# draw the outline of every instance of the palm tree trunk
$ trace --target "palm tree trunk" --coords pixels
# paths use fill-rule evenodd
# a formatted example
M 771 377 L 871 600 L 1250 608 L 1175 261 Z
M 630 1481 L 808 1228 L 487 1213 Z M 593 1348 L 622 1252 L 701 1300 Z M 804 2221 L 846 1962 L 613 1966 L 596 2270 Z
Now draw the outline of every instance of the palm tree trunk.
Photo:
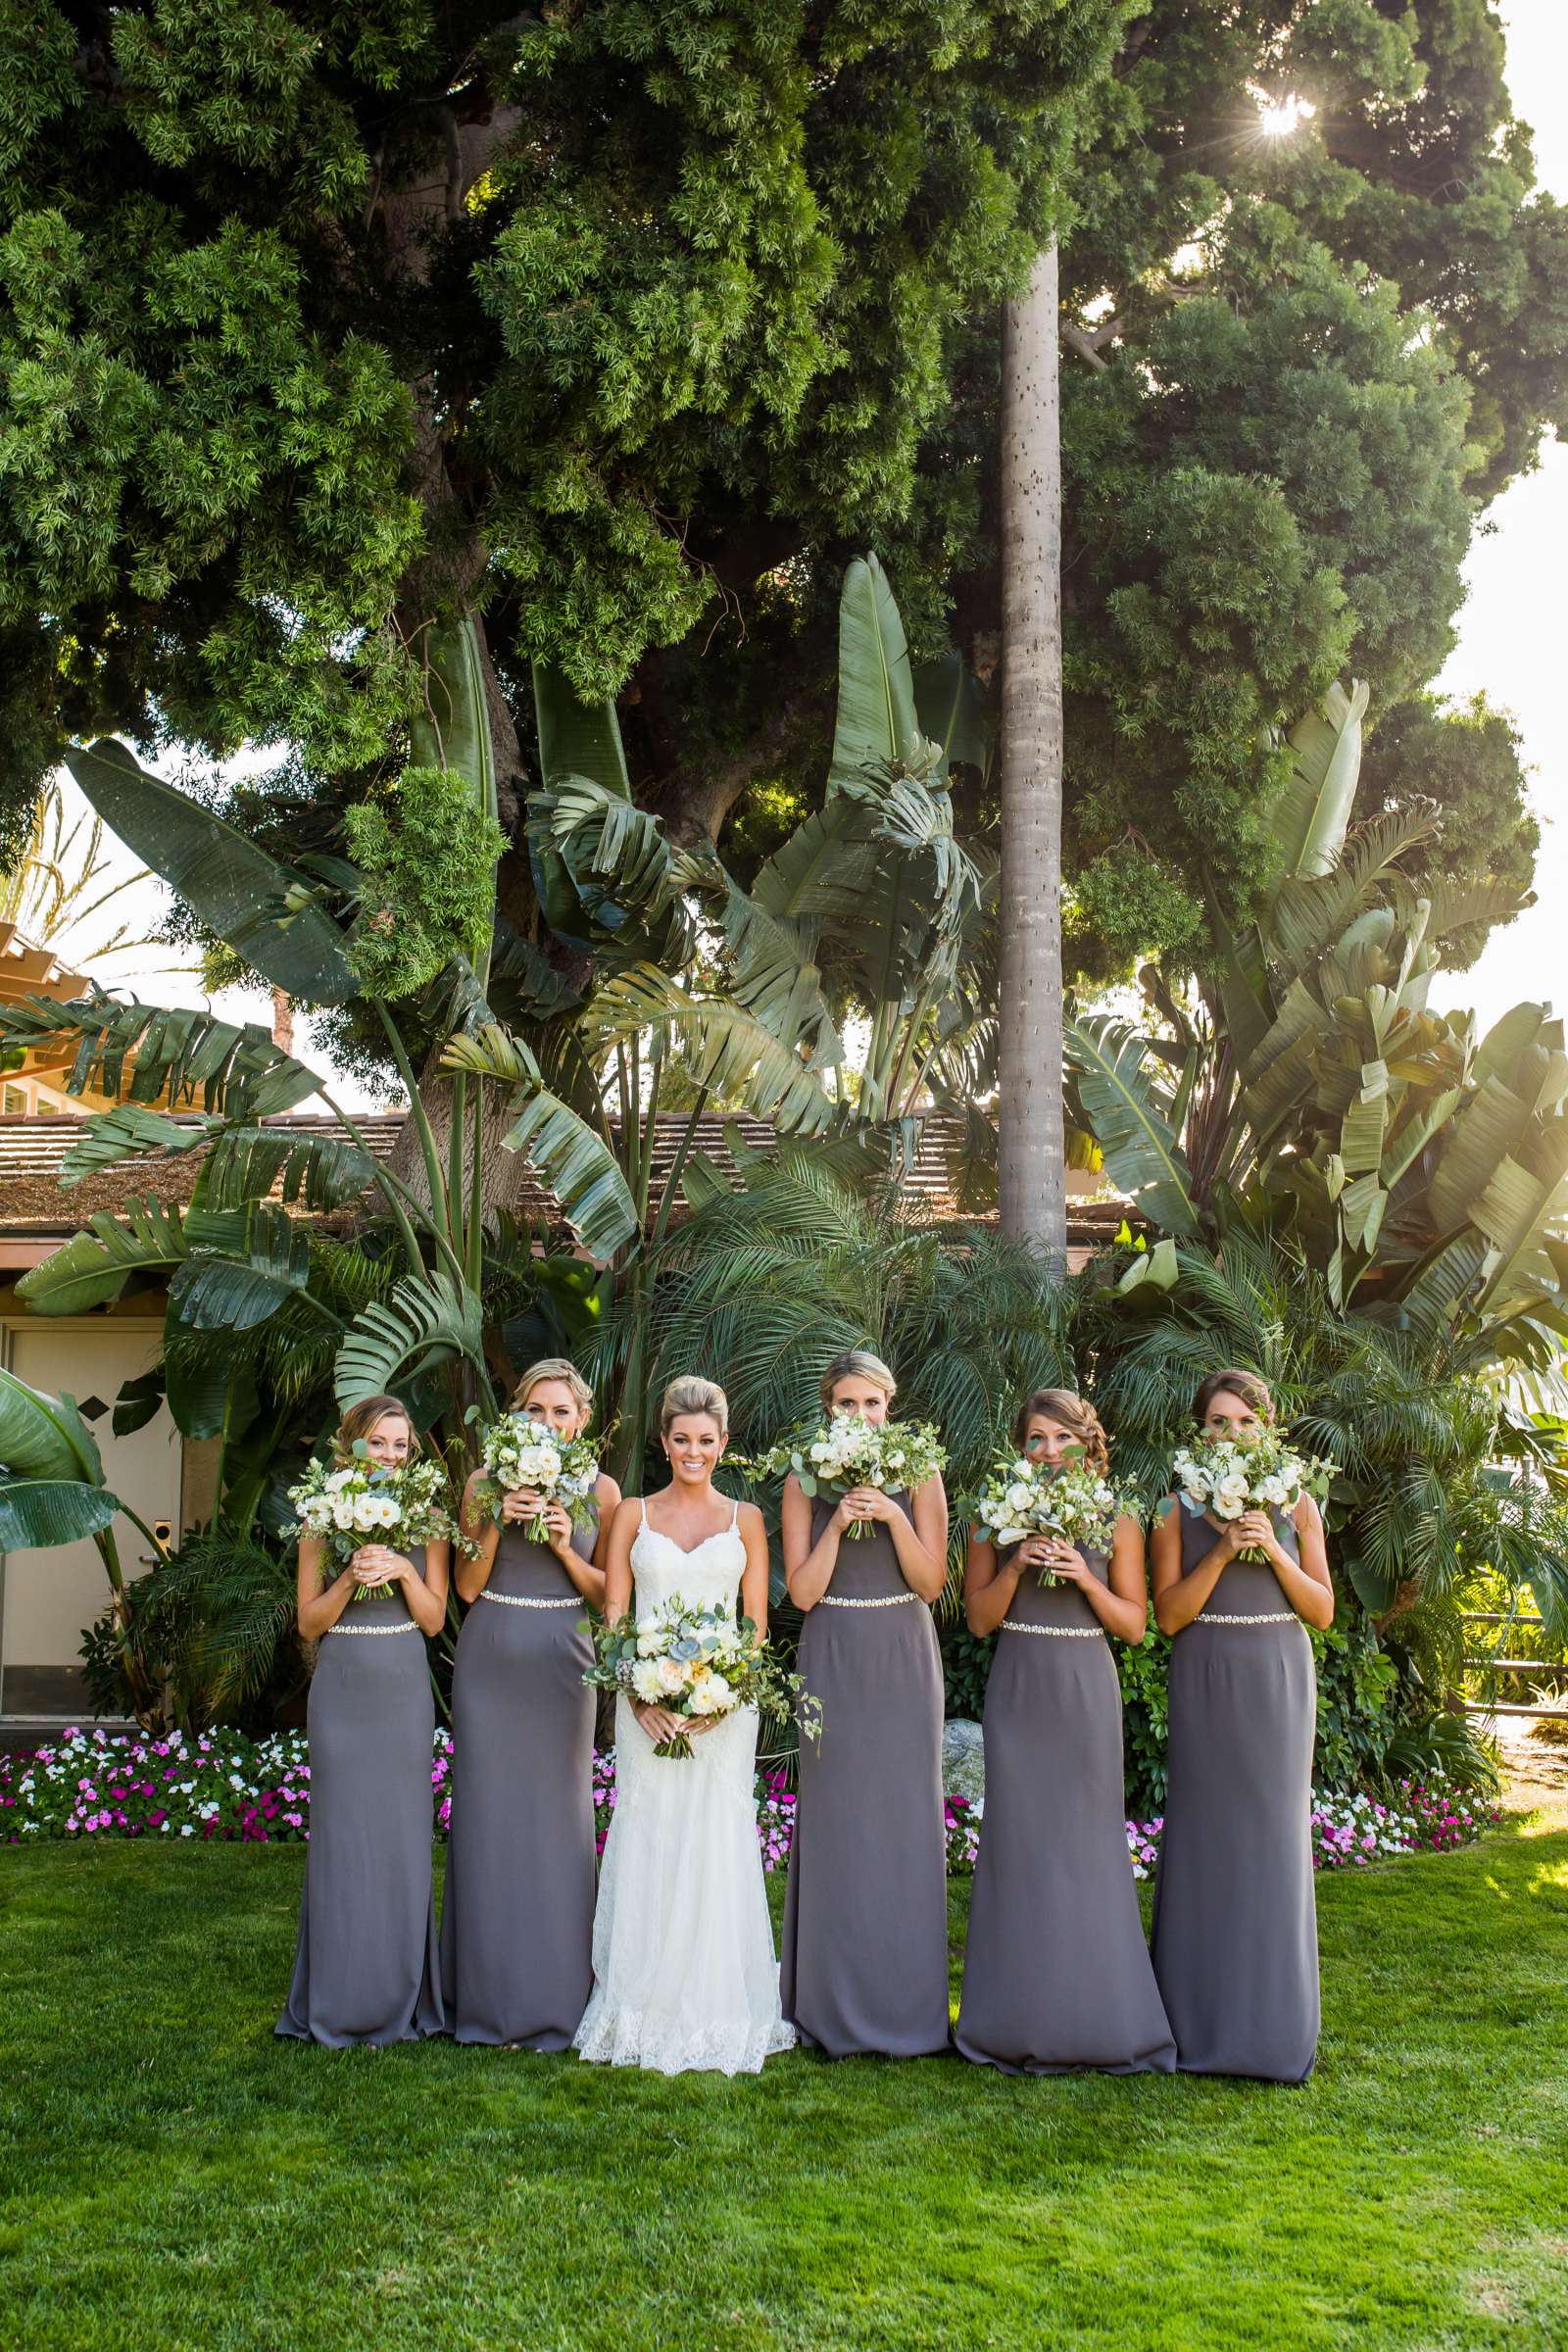
M 1004 311 L 1002 434 L 1003 695 L 1002 723 L 1002 921 L 1000 1096 L 1000 1202 L 1003 1231 L 1011 1238 L 1035 1240 L 1059 1261 L 1065 1257 L 1062 1000 L 1060 887 L 1063 743 L 1060 570 L 1061 496 L 1057 357 L 1057 258 L 1054 240 L 1038 260 L 1027 295 Z

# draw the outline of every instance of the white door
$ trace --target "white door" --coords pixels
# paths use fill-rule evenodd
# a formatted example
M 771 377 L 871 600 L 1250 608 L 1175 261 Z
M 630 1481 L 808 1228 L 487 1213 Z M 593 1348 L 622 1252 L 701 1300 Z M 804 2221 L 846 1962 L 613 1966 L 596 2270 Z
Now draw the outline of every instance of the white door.
M 160 1322 L 28 1318 L 0 1328 L 8 1368 L 35 1390 L 74 1396 L 101 1451 L 108 1485 L 153 1529 L 164 1520 L 176 1535 L 180 1525 L 181 1441 L 165 1405 L 142 1430 L 118 1438 L 112 1431 L 112 1406 L 122 1383 L 151 1367 L 159 1350 Z M 0 1566 L 0 1712 L 12 1715 L 74 1715 L 84 1706 L 78 1650 L 81 1634 L 104 1607 L 110 1590 L 102 1562 L 91 1541 L 62 1546 L 10 1551 Z M 146 1539 L 122 1516 L 111 1528 L 126 1579 L 145 1571 Z

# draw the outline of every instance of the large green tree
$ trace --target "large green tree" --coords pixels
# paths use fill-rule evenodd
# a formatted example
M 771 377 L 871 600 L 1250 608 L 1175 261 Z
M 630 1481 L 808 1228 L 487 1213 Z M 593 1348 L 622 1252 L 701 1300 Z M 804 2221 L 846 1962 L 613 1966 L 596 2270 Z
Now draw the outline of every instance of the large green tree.
M 1365 678 L 1379 721 L 1367 761 L 1400 808 L 1435 797 L 1447 820 L 1425 864 L 1457 880 L 1491 871 L 1526 883 L 1535 836 L 1507 725 L 1484 709 L 1449 715 L 1420 697 L 1451 647 L 1464 555 L 1487 502 L 1534 461 L 1544 429 L 1568 423 L 1568 214 L 1534 188 L 1529 134 L 1510 113 L 1501 30 L 1487 0 L 1257 0 L 1222 9 L 1162 0 L 1139 14 L 1097 99 L 1061 250 L 1068 962 L 1093 978 L 1151 949 L 1201 956 L 1205 885 L 1217 878 L 1232 904 L 1251 901 L 1268 880 L 1269 811 L 1289 764 L 1279 734 L 1336 674 Z M 1000 623 L 995 538 L 996 337 L 979 321 L 946 443 L 928 453 L 933 475 L 963 471 L 976 486 L 976 534 L 955 576 L 957 633 L 988 662 Z
M 710 631 L 753 644 L 742 686 L 818 605 L 831 614 L 844 560 L 919 504 L 917 453 L 943 419 L 959 322 L 1021 276 L 1044 234 L 1080 110 L 1127 15 L 1125 1 L 724 0 L 686 9 L 609 0 L 519 14 L 474 1 L 378 0 L 347 12 L 326 0 L 148 0 L 122 7 L 0 0 L 0 738 L 6 746 L 0 815 L 15 821 L 62 739 L 109 729 L 223 754 L 245 738 L 299 745 L 316 773 L 349 777 L 380 761 L 414 692 L 406 650 L 434 615 L 483 607 L 505 818 L 521 762 L 513 715 L 530 660 L 557 662 L 586 699 L 637 682 L 644 770 L 679 830 L 707 833 L 788 742 L 793 694 L 775 667 L 762 715 L 717 707 L 694 734 L 685 708 Z M 518 859 L 502 896 L 526 890 Z M 942 561 L 940 516 L 923 533 Z

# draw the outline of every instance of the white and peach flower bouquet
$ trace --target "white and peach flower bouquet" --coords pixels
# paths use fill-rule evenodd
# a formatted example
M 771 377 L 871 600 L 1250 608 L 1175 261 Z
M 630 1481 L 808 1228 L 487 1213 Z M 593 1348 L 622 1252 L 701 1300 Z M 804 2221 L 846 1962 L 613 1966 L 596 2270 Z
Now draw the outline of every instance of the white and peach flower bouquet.
M 1328 1459 L 1299 1453 L 1277 1432 L 1265 1431 L 1250 1443 L 1202 1437 L 1176 1450 L 1172 1474 L 1182 1507 L 1195 1516 L 1205 1515 L 1222 1526 L 1257 1510 L 1291 1516 L 1304 1493 L 1323 1502 L 1338 1465 Z M 1262 1564 L 1267 1555 L 1250 1547 L 1237 1556 Z
M 320 1538 L 330 1559 L 345 1567 L 362 1544 L 376 1544 L 407 1551 L 455 1537 L 456 1529 L 449 1509 L 445 1470 L 439 1460 L 416 1457 L 394 1469 L 371 1461 L 359 1440 L 349 1463 L 333 1465 L 313 1457 L 301 1482 L 287 1492 L 297 1515 L 296 1534 Z M 360 1585 L 354 1598 L 385 1597 L 385 1588 Z
M 485 1428 L 480 1439 L 480 1462 L 485 1474 L 473 1492 L 480 1508 L 496 1513 L 506 1493 L 529 1489 L 541 1496 L 540 1515 L 551 1502 L 564 1506 L 575 1528 L 591 1524 L 595 1516 L 594 1497 L 600 1469 L 594 1445 L 585 1435 L 568 1439 L 524 1415 L 510 1413 Z
M 836 1499 L 858 1488 L 911 1494 L 947 1467 L 947 1453 L 933 1425 L 919 1422 L 872 1422 L 858 1413 L 837 1413 L 815 1428 L 781 1441 L 749 1469 L 762 1480 L 793 1471 L 803 1494 L 812 1498 L 820 1492 Z M 846 1532 L 854 1539 L 870 1535 L 874 1522 L 855 1520 Z
M 978 1533 L 1001 1550 L 1039 1535 L 1054 1537 L 1082 1551 L 1108 1554 L 1117 1517 L 1130 1506 L 1113 1485 L 1076 1453 L 1054 1465 L 1022 1456 L 999 1458 L 971 1505 Z M 1042 1569 L 1041 1581 L 1054 1581 L 1049 1570 Z
M 596 1635 L 596 1663 L 582 1677 L 590 1687 L 612 1690 L 685 1719 L 716 1719 L 748 1706 L 779 1720 L 796 1711 L 805 1737 L 819 1737 L 820 1705 L 807 1693 L 799 1676 L 784 1669 L 751 1618 L 685 1603 L 678 1594 L 638 1618 L 628 1612 L 613 1625 L 600 1627 Z M 669 1741 L 656 1743 L 655 1754 L 665 1757 L 691 1757 L 691 1737 L 682 1731 Z

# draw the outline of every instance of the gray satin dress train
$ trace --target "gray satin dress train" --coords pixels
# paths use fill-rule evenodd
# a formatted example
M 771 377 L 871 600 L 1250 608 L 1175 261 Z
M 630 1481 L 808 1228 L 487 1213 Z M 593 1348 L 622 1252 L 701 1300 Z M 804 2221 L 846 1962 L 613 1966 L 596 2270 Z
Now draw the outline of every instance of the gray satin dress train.
M 311 1785 L 310 1837 L 292 1986 L 275 2033 L 336 2046 L 394 2043 L 444 2030 L 432 1878 L 434 1704 L 424 1641 L 399 1588 L 391 1596 L 353 1601 L 319 1642 L 307 1706 Z M 422 1575 L 423 1550 L 409 1555 Z
M 984 1706 L 985 1802 L 971 1904 L 956 2046 L 966 2058 L 1013 2073 L 1053 2074 L 1082 2067 L 1122 2074 L 1174 2069 L 1176 2052 L 1146 1943 L 1127 1843 L 1120 1687 L 1109 1640 L 1084 1593 L 1070 1584 L 1044 1585 L 1026 1569 L 1000 1631 Z M 1108 1582 L 1105 1558 L 1084 1554 L 1101 1584 Z
M 910 2058 L 949 2047 L 945 1827 L 941 1772 L 943 1679 L 931 1608 L 905 1585 L 890 1532 L 874 1523 L 868 1538 L 843 1538 L 828 1592 L 805 1617 L 798 1670 L 823 1709 L 820 1743 L 803 1740 L 781 1951 L 781 2006 L 802 2039 L 835 2058 L 865 2052 Z M 812 1542 L 818 1540 L 834 1506 L 818 1497 L 812 1507 Z M 891 1496 L 911 1517 L 906 1495 Z
M 1320 1990 L 1310 1833 L 1311 1775 L 1316 1720 L 1315 1667 L 1309 1638 L 1267 1564 L 1233 1561 L 1224 1568 L 1203 1610 L 1172 1642 L 1168 1696 L 1168 1791 L 1154 1900 L 1152 1957 L 1182 2070 L 1300 2082 L 1312 2071 L 1320 2023 Z M 1183 1573 L 1196 1567 L 1216 1540 L 1215 1528 L 1180 1507 Z M 1298 1557 L 1294 1527 L 1278 1512 L 1274 1522 L 1286 1550 Z
M 452 1804 L 441 1937 L 441 1975 L 449 2028 L 459 2042 L 522 2045 L 545 2052 L 568 2049 L 591 1991 L 596 1861 L 592 1784 L 595 1696 L 581 1680 L 593 1659 L 586 1604 L 551 1549 L 510 1526 L 502 1530 L 489 1583 L 467 1611 L 458 1642 L 452 1691 L 454 1753 Z M 573 1550 L 589 1559 L 597 1539 L 597 1525 L 573 1531 Z

